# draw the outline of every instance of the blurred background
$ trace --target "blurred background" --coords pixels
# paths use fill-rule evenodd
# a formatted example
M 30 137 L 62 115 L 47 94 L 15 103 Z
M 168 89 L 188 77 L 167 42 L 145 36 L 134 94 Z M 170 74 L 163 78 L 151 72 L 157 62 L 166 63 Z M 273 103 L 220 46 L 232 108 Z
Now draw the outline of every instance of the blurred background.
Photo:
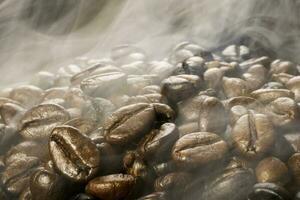
M 300 38 L 299 26 L 300 4 L 299 0 L 184 0 L 121 0 L 4 0 L 0 0 L 0 71 L 1 75 L 0 84 L 2 86 L 29 79 L 33 73 L 43 70 L 55 71 L 59 67 L 73 62 L 74 58 L 80 56 L 88 56 L 92 58 L 98 58 L 108 56 L 110 50 L 113 46 L 125 43 L 133 44 L 142 47 L 153 59 L 163 59 L 172 46 L 181 41 L 188 40 L 196 42 L 207 49 L 216 49 L 243 40 L 247 40 L 249 45 L 259 45 L 281 58 L 299 62 Z

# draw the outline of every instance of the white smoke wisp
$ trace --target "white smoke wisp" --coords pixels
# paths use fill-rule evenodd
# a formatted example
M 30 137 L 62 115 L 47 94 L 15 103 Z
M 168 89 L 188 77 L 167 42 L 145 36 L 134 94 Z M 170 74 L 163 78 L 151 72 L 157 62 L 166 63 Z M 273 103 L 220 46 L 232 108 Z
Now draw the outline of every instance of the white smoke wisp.
M 180 41 L 187 40 L 193 41 L 209 49 L 213 49 L 239 39 L 243 34 L 261 42 L 265 46 L 274 50 L 279 57 L 300 60 L 297 56 L 300 49 L 299 20 L 300 6 L 298 0 L 172 0 L 88 0 L 1 0 L 0 5 L 0 73 L 5 74 L 0 81 L 1 85 L 27 79 L 35 72 L 42 70 L 50 70 L 54 71 L 59 67 L 71 61 L 74 57 L 86 55 L 93 57 L 99 57 L 108 55 L 109 51 L 113 46 L 125 43 L 133 44 L 145 49 L 150 55 L 160 59 L 166 56 L 171 47 Z M 54 23 L 48 23 L 50 18 Z

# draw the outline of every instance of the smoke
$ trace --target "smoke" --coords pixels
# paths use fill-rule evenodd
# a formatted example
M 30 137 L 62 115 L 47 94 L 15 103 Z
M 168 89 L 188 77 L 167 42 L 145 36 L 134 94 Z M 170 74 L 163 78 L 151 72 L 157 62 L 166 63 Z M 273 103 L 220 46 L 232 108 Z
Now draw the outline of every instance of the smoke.
M 6 75 L 1 77 L 0 84 L 5 85 L 14 82 L 26 80 L 35 72 L 42 70 L 56 71 L 58 67 L 71 62 L 74 57 L 86 55 L 93 57 L 107 56 L 111 47 L 125 43 L 135 44 L 145 49 L 152 58 L 159 59 L 165 57 L 172 46 L 181 41 L 186 40 L 193 41 L 208 49 L 215 49 L 239 40 L 242 36 L 260 42 L 266 49 L 272 49 L 279 57 L 299 61 L 298 54 L 300 49 L 299 20 L 299 1 L 295 0 L 187 0 L 138 0 L 50 0 L 0 0 L 0 73 Z

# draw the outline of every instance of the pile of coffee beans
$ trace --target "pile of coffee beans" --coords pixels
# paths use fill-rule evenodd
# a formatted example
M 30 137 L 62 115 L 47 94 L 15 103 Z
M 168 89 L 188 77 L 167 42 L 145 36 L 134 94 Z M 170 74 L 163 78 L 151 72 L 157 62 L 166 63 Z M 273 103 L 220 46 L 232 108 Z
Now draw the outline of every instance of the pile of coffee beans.
M 152 61 L 142 49 L 128 44 L 112 48 L 110 58 L 96 59 L 80 58 L 75 60 L 74 64 L 60 68 L 57 73 L 43 71 L 36 74 L 30 82 L 3 89 L 0 94 L 0 200 L 41 200 L 197 200 L 300 200 L 300 77 L 299 66 L 292 62 L 261 55 L 242 45 L 232 45 L 220 50 L 209 52 L 197 44 L 189 42 L 182 42 L 172 49 L 168 57 L 160 61 Z

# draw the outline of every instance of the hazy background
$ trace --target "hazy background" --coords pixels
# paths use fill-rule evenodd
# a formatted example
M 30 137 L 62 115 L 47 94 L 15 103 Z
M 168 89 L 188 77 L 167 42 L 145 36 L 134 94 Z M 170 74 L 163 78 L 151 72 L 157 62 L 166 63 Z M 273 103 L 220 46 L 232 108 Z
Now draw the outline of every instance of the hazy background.
M 93 58 L 107 56 L 111 47 L 118 44 L 127 43 L 135 44 L 145 49 L 153 58 L 158 59 L 165 57 L 171 46 L 183 40 L 195 41 L 206 48 L 211 49 L 230 43 L 242 35 L 246 35 L 260 42 L 268 48 L 272 48 L 280 57 L 300 61 L 299 53 L 300 48 L 299 37 L 299 1 L 294 0 L 154 0 L 0 0 L 0 71 L 1 75 L 0 82 L 1 86 L 28 79 L 35 72 L 42 70 L 49 70 L 54 72 L 59 67 L 70 63 L 75 57 L 87 55 Z

